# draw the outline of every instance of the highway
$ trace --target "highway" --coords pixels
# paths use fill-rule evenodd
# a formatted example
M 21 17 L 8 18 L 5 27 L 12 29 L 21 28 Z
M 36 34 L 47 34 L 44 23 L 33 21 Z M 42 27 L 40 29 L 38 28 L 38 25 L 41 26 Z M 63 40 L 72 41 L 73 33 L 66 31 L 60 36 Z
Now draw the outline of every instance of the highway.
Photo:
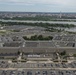
M 0 68 L 0 70 L 19 70 L 17 69 L 26 70 L 39 70 L 37 69 L 42 70 L 51 70 L 49 69 L 54 70 L 76 70 L 76 68 Z

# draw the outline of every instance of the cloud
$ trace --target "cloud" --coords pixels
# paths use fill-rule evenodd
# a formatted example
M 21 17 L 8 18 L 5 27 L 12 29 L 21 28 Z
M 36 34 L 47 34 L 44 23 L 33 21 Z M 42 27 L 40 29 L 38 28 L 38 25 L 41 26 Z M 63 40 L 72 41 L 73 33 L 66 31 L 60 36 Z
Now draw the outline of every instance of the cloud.
M 76 0 L 0 0 L 0 4 L 3 3 L 9 4 L 7 3 L 14 5 L 14 4 L 17 5 L 29 5 L 27 6 L 32 5 L 37 5 L 38 4 L 47 5 L 52 6 L 50 5 L 60 6 L 61 7 L 62 6 L 68 8 L 66 7 L 71 7 L 76 6 Z
M 60 4 L 64 5 L 75 4 L 76 0 L 0 0 L 0 2 L 7 2 L 20 3 L 30 3 L 34 4 L 38 3 L 43 4 Z
M 0 10 L 13 10 L 11 11 L 16 10 L 22 11 L 26 9 L 28 11 L 68 11 L 66 12 L 71 11 L 76 11 L 76 0 L 0 0 Z

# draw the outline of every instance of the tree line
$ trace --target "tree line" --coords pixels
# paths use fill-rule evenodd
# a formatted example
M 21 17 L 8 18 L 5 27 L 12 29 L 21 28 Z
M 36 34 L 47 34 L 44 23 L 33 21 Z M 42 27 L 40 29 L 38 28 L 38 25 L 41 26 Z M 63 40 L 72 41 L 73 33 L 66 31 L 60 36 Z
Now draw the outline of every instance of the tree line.
M 60 27 L 67 28 L 76 27 L 75 25 L 71 24 L 57 24 L 51 23 L 53 24 L 48 23 L 44 23 L 40 22 L 41 23 L 36 22 L 38 23 L 33 23 L 21 22 L 4 22 L 0 21 L 0 23 L 3 27 L 3 25 L 7 26 L 11 25 L 9 26 L 16 25 L 22 25 L 29 26 L 33 26 L 46 27 L 44 28 L 49 27 Z
M 37 40 L 52 40 L 54 38 L 52 36 L 48 36 L 44 37 L 43 35 L 34 35 L 33 37 L 32 35 L 29 39 L 27 36 L 23 36 L 24 39 L 27 40 L 34 40 L 32 41 Z

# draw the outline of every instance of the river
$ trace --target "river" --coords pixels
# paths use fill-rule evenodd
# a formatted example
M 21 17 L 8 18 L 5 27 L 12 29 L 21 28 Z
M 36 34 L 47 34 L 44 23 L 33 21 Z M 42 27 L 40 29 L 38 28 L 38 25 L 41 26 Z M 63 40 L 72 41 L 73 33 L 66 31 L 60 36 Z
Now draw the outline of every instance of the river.
M 42 23 L 40 22 L 44 23 L 57 24 L 72 24 L 76 25 L 76 22 L 72 22 L 64 21 L 32 21 L 26 20 L 28 21 L 20 20 L 1 20 L 0 18 L 0 21 L 7 22 L 20 22 L 33 23 Z

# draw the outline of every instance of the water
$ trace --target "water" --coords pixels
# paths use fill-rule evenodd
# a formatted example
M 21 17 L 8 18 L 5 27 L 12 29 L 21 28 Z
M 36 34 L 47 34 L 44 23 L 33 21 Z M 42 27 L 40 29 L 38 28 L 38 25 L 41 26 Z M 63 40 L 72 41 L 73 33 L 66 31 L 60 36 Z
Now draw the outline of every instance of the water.
M 20 22 L 33 23 L 42 23 L 40 22 L 44 23 L 57 24 L 72 24 L 76 25 L 76 22 L 72 22 L 64 21 L 32 21 L 26 20 L 28 21 L 21 20 L 23 21 L 19 20 L 0 20 L 0 21 L 7 22 Z

